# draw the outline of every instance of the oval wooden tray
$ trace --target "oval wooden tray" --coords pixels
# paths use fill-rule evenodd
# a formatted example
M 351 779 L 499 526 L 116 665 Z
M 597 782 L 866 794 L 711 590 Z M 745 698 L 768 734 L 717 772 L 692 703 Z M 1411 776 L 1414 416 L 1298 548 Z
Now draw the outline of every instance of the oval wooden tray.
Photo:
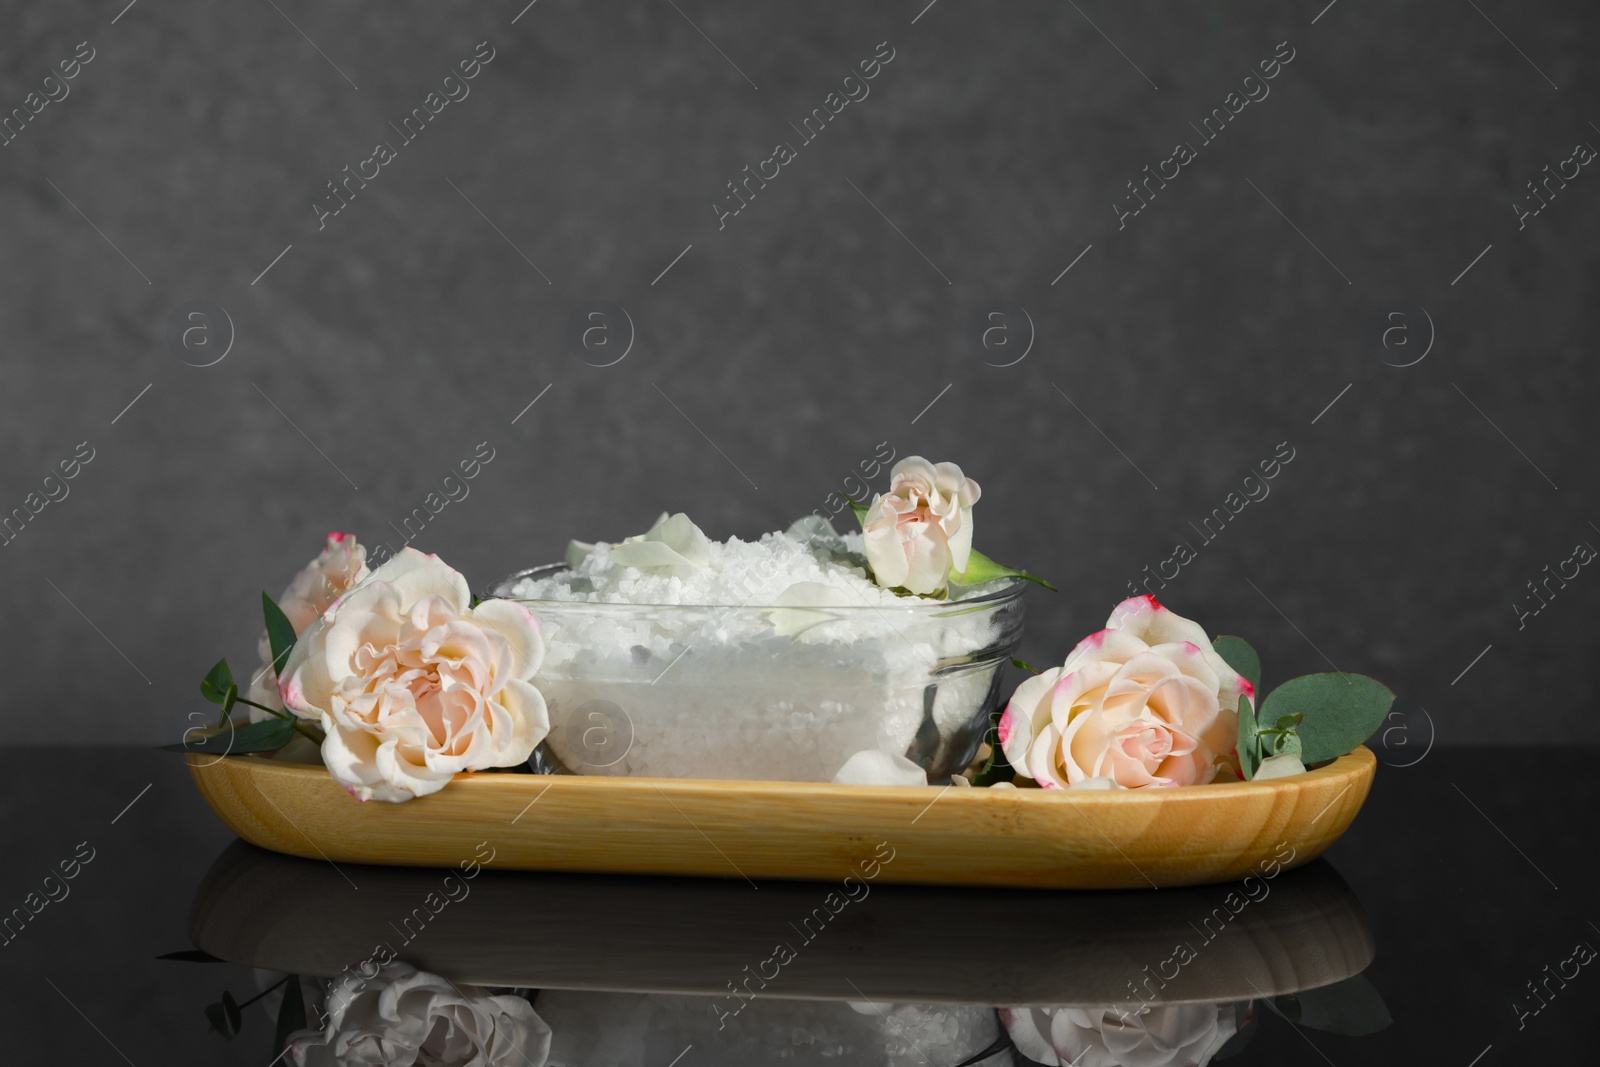
M 438 794 L 399 804 L 355 802 L 321 767 L 250 756 L 187 756 L 192 774 L 207 802 L 236 834 L 267 849 L 314 859 L 396 865 L 450 867 L 492 855 L 487 865 L 510 869 L 840 881 L 849 875 L 883 882 L 1065 888 L 1140 888 L 1213 883 L 1305 864 L 1322 853 L 1348 827 L 1369 791 L 1377 762 L 1365 747 L 1303 775 L 1267 781 L 1139 791 L 1081 791 L 843 786 L 830 784 L 483 773 L 460 775 Z

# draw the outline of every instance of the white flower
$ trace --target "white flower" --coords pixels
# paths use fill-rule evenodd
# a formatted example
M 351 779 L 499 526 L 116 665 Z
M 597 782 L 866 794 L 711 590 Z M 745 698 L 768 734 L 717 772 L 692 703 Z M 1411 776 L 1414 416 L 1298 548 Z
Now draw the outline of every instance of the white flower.
M 492 996 L 479 987 L 455 984 L 396 960 L 382 965 L 371 979 L 349 972 L 330 986 L 327 999 L 329 1008 L 325 1032 L 299 1031 L 289 1038 L 289 1058 L 299 1067 L 352 1067 L 365 1064 L 399 1067 L 543 1067 L 548 1058 L 552 1033 L 527 1000 L 511 995 Z
M 609 558 L 612 563 L 644 572 L 682 577 L 709 565 L 709 538 L 683 513 L 670 515 L 663 513 L 649 530 L 609 546 Z M 596 546 L 572 540 L 568 547 L 565 558 L 569 567 L 576 569 Z
M 298 635 L 303 633 L 340 595 L 370 575 L 366 563 L 366 549 L 358 543 L 353 534 L 330 532 L 321 553 L 297 573 L 277 602 Z M 277 710 L 284 710 L 272 665 L 271 645 L 264 628 L 257 641 L 260 665 L 245 693 L 247 699 Z M 262 721 L 271 717 L 269 713 L 248 707 L 251 722 Z
M 279 686 L 286 707 L 297 715 L 320 721 L 326 734 L 321 757 L 332 775 L 357 798 L 400 801 L 438 791 L 458 772 L 524 763 L 550 729 L 545 700 L 530 681 L 545 655 L 537 620 L 523 606 L 508 600 L 490 600 L 473 607 L 465 578 L 436 558 L 407 547 L 329 607 L 296 643 Z
M 959 573 L 967 569 L 972 543 L 972 509 L 980 496 L 980 487 L 952 463 L 933 464 L 918 455 L 899 461 L 893 468 L 890 492 L 875 497 L 863 519 L 864 550 L 878 585 L 887 588 L 904 588 L 917 595 L 934 594 L 946 588 L 952 570 Z
M 1062 666 L 1023 681 L 1012 697 L 998 727 L 1002 748 L 1013 768 L 1047 788 L 1069 788 L 1094 778 L 1108 778 L 1122 788 L 1204 784 L 1214 780 L 1220 763 L 1229 763 L 1236 745 L 1238 697 L 1253 695 L 1253 687 L 1223 662 L 1199 625 L 1168 610 L 1150 597 L 1135 597 L 1116 606 L 1105 628 L 1080 642 Z
M 1237 1030 L 1232 1005 L 1205 1004 L 1137 1005 L 1087 1008 L 1020 1008 L 999 1010 L 1000 1019 L 1019 1051 L 1035 1063 L 1056 1067 L 1204 1067 Z

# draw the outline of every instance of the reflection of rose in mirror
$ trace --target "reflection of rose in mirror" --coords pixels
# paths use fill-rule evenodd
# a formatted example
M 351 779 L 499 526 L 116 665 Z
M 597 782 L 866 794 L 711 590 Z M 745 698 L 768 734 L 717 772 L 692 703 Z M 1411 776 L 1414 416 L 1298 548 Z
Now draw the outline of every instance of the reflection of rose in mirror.
M 1052 1067 L 1204 1067 L 1237 1031 L 1235 1008 L 1230 1004 L 1128 1004 L 1080 1008 L 1073 1007 L 1000 1009 L 999 1016 L 1016 1047 L 1030 1061 Z
M 541 1067 L 548 1057 L 552 1033 L 527 1000 L 515 995 L 491 995 L 479 986 L 459 985 L 399 961 L 385 963 L 370 979 L 350 970 L 329 985 L 325 1031 L 299 1031 L 289 1039 L 288 1061 L 300 1067 L 335 1067 L 353 1064 L 417 1065 L 421 1067 Z

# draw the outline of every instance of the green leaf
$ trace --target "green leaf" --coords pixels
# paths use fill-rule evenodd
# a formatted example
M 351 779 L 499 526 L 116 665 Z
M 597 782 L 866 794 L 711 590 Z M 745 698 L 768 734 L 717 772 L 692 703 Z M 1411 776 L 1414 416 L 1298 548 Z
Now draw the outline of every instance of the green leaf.
M 1359 974 L 1330 985 L 1295 993 L 1297 1025 L 1345 1036 L 1366 1036 L 1381 1031 L 1392 1023 L 1392 1018 L 1380 993 L 1366 978 Z
M 1302 745 L 1301 759 L 1307 766 L 1342 756 L 1362 744 L 1383 722 L 1395 698 L 1393 693 L 1381 683 L 1365 675 L 1345 673 L 1318 673 L 1291 679 L 1275 689 L 1262 703 L 1260 714 L 1269 721 L 1297 712 L 1304 716 L 1295 731 Z
M 276 1056 L 281 1056 L 290 1036 L 297 1031 L 306 1029 L 307 1025 L 306 1013 L 299 976 L 290 974 L 285 985 L 283 999 L 278 1015 L 272 1053 Z
M 1256 717 L 1249 698 L 1242 695 L 1239 697 L 1237 750 L 1243 777 L 1247 780 L 1252 779 L 1259 764 L 1258 737 Z
M 283 747 L 295 736 L 294 723 L 289 720 L 274 718 L 265 721 L 239 726 L 229 724 L 220 730 L 188 739 L 178 744 L 159 746 L 161 751 L 190 752 L 217 755 L 240 754 L 258 752 L 275 751 Z
M 296 641 L 296 636 L 293 626 L 276 603 L 267 593 L 263 592 L 262 596 L 264 616 L 272 654 L 274 673 L 280 677 Z
M 1043 672 L 1017 657 L 1014 656 L 1009 658 L 1013 665 L 1020 669 L 1026 670 L 1034 675 L 1039 675 Z
M 1004 577 L 1016 577 L 1035 582 L 1052 591 L 1056 591 L 1055 587 L 1043 578 L 1001 565 L 974 549 L 970 551 L 967 569 L 963 572 L 951 574 L 951 581 L 962 586 L 975 586 Z
M 213 1030 L 230 1040 L 238 1033 L 242 1024 L 242 1016 L 239 1006 L 229 992 L 224 990 L 221 1001 L 207 1006 L 205 1012 Z
M 1220 635 L 1213 642 L 1213 648 L 1234 671 L 1248 680 L 1254 688 L 1260 689 L 1261 665 L 1259 656 L 1255 649 L 1244 639 L 1233 635 Z
M 206 700 L 215 704 L 224 704 L 229 690 L 233 689 L 236 695 L 237 690 L 227 661 L 224 657 L 214 665 L 200 683 L 200 692 Z
M 858 523 L 864 525 L 865 517 L 869 510 L 869 505 L 860 503 L 847 495 L 845 497 Z

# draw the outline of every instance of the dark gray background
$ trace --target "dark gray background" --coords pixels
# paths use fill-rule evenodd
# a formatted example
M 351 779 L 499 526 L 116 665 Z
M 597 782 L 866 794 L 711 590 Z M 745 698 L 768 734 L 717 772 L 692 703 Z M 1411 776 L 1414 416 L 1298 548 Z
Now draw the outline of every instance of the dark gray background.
M 484 586 L 511 569 L 558 558 L 567 538 L 621 538 L 666 509 L 687 511 L 713 536 L 752 536 L 820 506 L 877 444 L 958 462 L 983 485 L 976 544 L 991 556 L 1051 577 L 1061 592 L 1030 591 L 1025 659 L 1055 661 L 1182 538 L 1200 551 L 1161 598 L 1213 630 L 1252 637 L 1273 680 L 1334 665 L 1390 680 L 1419 743 L 1545 739 L 1598 742 L 1591 617 L 1600 583 L 1585 570 L 1521 630 L 1513 602 L 1582 540 L 1600 545 L 1591 447 L 1598 178 L 1588 168 L 1520 232 L 1512 200 L 1595 129 L 1595 12 L 1576 2 L 1197 4 L 734 4 L 701 0 L 597 6 L 554 0 L 486 4 L 110 3 L 8 4 L 0 16 L 0 113 L 8 113 L 85 39 L 97 56 L 0 156 L 1 511 L 10 511 L 84 440 L 96 458 L 0 555 L 9 739 L 174 740 L 197 705 L 194 682 L 220 653 L 251 663 L 261 588 L 277 593 L 334 528 L 377 542 L 486 439 L 496 458 L 418 539 Z M 310 203 L 485 39 L 497 52 L 482 76 L 320 233 Z M 1120 232 L 1111 206 L 1146 164 L 1154 165 L 1284 40 L 1296 57 L 1199 157 Z M 896 57 L 852 104 L 721 232 L 710 205 L 885 40 Z M 164 339 L 169 312 L 198 297 L 226 307 L 237 333 L 228 358 L 203 370 L 183 364 Z M 591 300 L 625 306 L 637 333 L 626 360 L 598 369 L 567 350 L 569 316 Z M 1037 337 L 1025 360 L 1003 369 L 968 336 L 971 316 L 998 304 L 1026 307 Z M 1285 440 L 1297 457 L 1211 546 L 1189 530 Z M 1414 347 L 1386 352 L 1379 340 L 1387 312 L 1406 310 Z

